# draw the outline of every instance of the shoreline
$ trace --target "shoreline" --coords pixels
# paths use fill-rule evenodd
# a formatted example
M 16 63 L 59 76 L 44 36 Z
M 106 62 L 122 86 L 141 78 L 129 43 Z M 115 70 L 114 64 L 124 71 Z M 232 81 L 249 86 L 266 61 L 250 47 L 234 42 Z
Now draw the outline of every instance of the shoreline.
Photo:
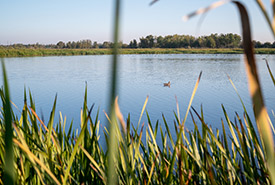
M 12 49 L 0 48 L 0 58 L 19 57 L 33 57 L 42 56 L 40 57 L 47 56 L 64 56 L 87 55 L 112 55 L 112 49 Z M 243 49 L 239 48 L 218 48 L 212 49 L 208 48 L 196 49 L 174 48 L 142 48 L 134 49 L 124 48 L 120 50 L 120 54 L 243 54 Z M 275 54 L 275 48 L 255 48 L 255 54 Z

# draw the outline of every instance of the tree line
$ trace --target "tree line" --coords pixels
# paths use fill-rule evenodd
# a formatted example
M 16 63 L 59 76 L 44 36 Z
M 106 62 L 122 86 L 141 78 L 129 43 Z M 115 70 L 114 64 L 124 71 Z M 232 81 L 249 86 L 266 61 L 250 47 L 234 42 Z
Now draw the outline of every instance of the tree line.
M 139 42 L 135 39 L 131 40 L 128 45 L 122 42 L 119 42 L 119 46 L 122 48 L 242 48 L 242 41 L 240 35 L 236 34 L 229 33 L 227 34 L 212 34 L 208 36 L 204 36 L 196 37 L 188 35 L 177 35 L 179 34 L 164 36 L 159 36 L 147 35 L 149 36 L 139 38 Z M 47 44 L 45 45 L 37 43 L 35 44 L 21 44 L 3 45 L 0 47 L 17 48 L 15 49 L 26 48 L 32 48 L 36 49 L 40 48 L 51 49 L 81 49 L 104 48 L 112 48 L 114 43 L 107 41 L 101 43 L 95 42 L 97 41 L 92 42 L 91 40 L 87 39 L 86 40 L 74 41 L 70 41 L 66 43 L 61 41 L 55 44 Z M 275 48 L 275 42 L 272 43 L 268 42 L 262 43 L 259 41 L 253 41 L 255 48 Z
M 170 35 L 163 37 L 161 36 L 155 37 L 151 35 L 144 37 L 140 38 L 139 48 L 155 48 L 153 47 L 161 48 L 237 48 L 241 46 L 241 38 L 239 35 L 230 33 L 228 34 L 212 34 L 208 36 L 201 36 L 197 38 L 193 36 L 187 35 Z

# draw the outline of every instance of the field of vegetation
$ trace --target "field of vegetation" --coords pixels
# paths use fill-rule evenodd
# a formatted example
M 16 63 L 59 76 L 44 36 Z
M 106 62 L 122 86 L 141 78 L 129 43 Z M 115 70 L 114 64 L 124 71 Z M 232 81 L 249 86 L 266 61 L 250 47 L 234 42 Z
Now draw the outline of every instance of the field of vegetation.
M 0 51 L 0 57 L 22 57 L 45 56 L 63 56 L 84 55 L 112 55 L 112 49 L 12 49 L 2 48 Z M 199 49 L 172 48 L 139 48 L 135 49 L 123 48 L 125 49 L 120 49 L 119 53 L 122 54 L 242 54 L 244 49 L 238 48 L 221 48 L 213 49 L 209 48 Z M 275 54 L 275 48 L 255 48 L 255 54 Z
M 117 76 L 116 67 L 118 62 L 118 42 L 120 1 L 117 0 L 115 5 L 114 34 L 114 43 L 113 50 L 109 52 L 113 57 L 111 74 L 110 111 L 106 116 L 109 122 L 108 128 L 101 128 L 98 116 L 90 117 L 94 107 L 86 104 L 88 93 L 86 88 L 83 106 L 81 113 L 81 130 L 75 130 L 70 122 L 68 126 L 60 113 L 58 123 L 54 123 L 56 98 L 53 106 L 49 121 L 47 124 L 37 115 L 35 105 L 32 96 L 25 91 L 24 98 L 24 106 L 19 117 L 15 115 L 11 107 L 9 87 L 4 63 L 2 60 L 3 86 L 0 90 L 0 95 L 2 102 L 0 121 L 0 184 L 275 184 L 275 162 L 274 139 L 275 130 L 265 107 L 262 95 L 261 86 L 257 72 L 248 16 L 245 8 L 239 1 L 231 1 L 240 11 L 243 34 L 243 50 L 246 57 L 245 61 L 249 87 L 256 123 L 252 122 L 252 116 L 247 114 L 246 108 L 242 102 L 244 114 L 240 115 L 236 113 L 234 120 L 229 120 L 226 110 L 222 107 L 224 114 L 225 121 L 221 121 L 222 127 L 221 131 L 213 129 L 204 122 L 203 110 L 194 110 L 191 105 L 200 81 L 201 72 L 194 88 L 186 112 L 182 120 L 178 105 L 175 114 L 175 122 L 167 123 L 163 115 L 164 128 L 157 123 L 151 123 L 150 117 L 147 113 L 147 124 L 138 122 L 135 127 L 131 123 L 129 114 L 125 120 L 120 111 L 116 96 L 117 86 Z M 191 116 L 195 130 L 189 131 L 185 126 L 187 116 Z M 275 37 L 275 22 L 268 20 Z M 275 86 L 274 76 L 267 63 L 267 69 Z M 146 99 L 140 115 L 146 112 L 146 106 L 148 99 Z M 206 13 L 213 6 L 199 10 Z M 99 135 L 99 129 L 103 129 L 103 135 Z M 176 136 L 170 135 L 174 128 Z M 229 79 L 233 87 L 238 94 L 233 82 Z M 65 127 L 69 127 L 69 131 L 65 133 Z M 162 138 L 156 141 L 157 134 Z M 195 122 L 195 117 L 199 119 L 199 122 Z M 225 132 L 226 126 L 230 133 Z M 259 6 L 263 5 L 257 0 Z M 263 7 L 262 11 L 266 13 Z M 180 49 L 181 53 L 185 51 Z

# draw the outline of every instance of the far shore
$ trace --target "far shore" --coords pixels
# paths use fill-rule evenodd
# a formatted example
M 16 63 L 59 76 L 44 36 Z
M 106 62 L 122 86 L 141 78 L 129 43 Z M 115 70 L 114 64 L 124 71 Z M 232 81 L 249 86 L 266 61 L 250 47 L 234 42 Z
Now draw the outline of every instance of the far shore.
M 45 56 L 62 56 L 85 55 L 112 55 L 112 49 L 14 49 L 0 48 L 0 58 L 11 57 L 24 57 Z M 120 54 L 242 54 L 244 49 L 238 48 L 216 48 L 212 49 L 208 48 L 199 49 L 171 48 L 144 48 L 132 49 L 124 48 L 120 50 Z M 275 48 L 255 48 L 255 54 L 275 54 Z

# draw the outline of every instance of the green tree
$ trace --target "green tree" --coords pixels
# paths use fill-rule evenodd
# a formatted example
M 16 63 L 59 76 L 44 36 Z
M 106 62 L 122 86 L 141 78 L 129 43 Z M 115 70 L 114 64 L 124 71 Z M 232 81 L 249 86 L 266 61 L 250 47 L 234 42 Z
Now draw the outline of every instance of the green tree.
M 114 45 L 110 42 L 105 41 L 105 43 L 104 41 L 101 47 L 104 48 L 110 48 Z
M 266 42 L 263 44 L 263 48 L 272 48 L 272 44 L 270 42 Z
M 72 43 L 72 48 L 75 49 L 77 44 L 76 43 L 74 40 Z
M 136 40 L 134 39 L 132 42 L 131 40 L 128 46 L 130 48 L 138 48 L 138 44 Z
M 72 43 L 69 41 L 70 42 L 66 43 L 66 48 L 67 48 L 71 49 L 72 47 Z
M 156 40 L 157 44 L 158 49 L 159 48 L 163 48 L 164 46 L 164 38 L 162 36 L 158 36 Z
M 211 48 L 215 48 L 216 47 L 216 43 L 213 37 L 209 36 L 207 37 L 206 38 L 206 47 Z
M 133 48 L 138 48 L 138 45 L 136 39 L 134 39 L 133 42 Z
M 93 48 L 99 48 L 99 46 L 97 42 L 94 42 L 93 44 Z
M 142 37 L 141 39 L 140 37 L 140 40 L 139 47 L 144 48 L 149 48 L 149 42 L 147 38 Z
M 58 49 L 66 48 L 65 47 L 65 43 L 61 41 L 59 41 L 56 45 Z
M 152 48 L 156 46 L 155 37 L 151 35 L 149 35 L 145 38 L 148 40 L 148 47 L 151 48 Z

